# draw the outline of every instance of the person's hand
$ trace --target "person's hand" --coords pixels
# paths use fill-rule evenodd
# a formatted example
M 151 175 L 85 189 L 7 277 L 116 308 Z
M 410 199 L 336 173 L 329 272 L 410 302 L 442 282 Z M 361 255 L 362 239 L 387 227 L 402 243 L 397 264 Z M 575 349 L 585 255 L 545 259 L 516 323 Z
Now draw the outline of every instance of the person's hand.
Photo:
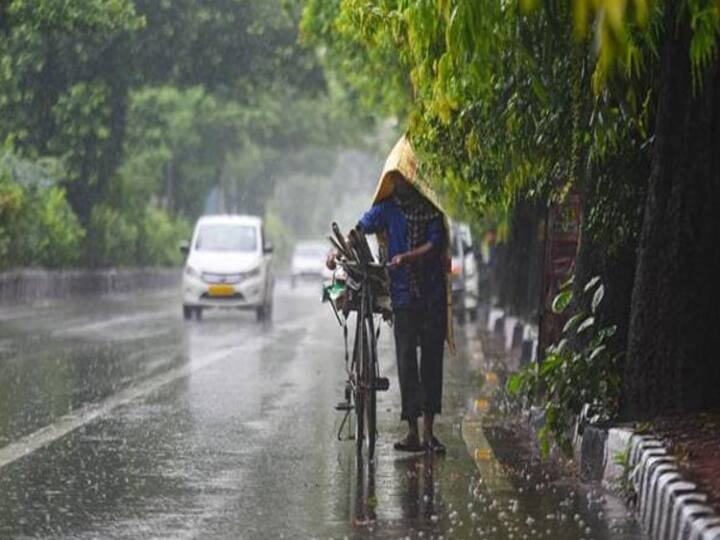
M 396 268 L 401 266 L 407 262 L 407 258 L 406 254 L 398 254 L 393 257 L 388 266 L 392 268 Z
M 337 264 L 336 263 L 336 259 L 337 253 L 334 251 L 336 250 L 332 250 L 327 254 L 325 263 L 327 268 L 333 272 L 336 268 Z

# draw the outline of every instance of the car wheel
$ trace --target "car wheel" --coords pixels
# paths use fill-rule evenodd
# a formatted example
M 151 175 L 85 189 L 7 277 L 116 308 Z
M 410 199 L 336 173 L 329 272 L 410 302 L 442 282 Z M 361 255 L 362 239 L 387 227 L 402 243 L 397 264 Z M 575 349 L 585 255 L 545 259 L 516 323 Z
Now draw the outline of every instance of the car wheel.
M 190 320 L 192 317 L 192 308 L 188 306 L 184 305 L 183 306 L 183 316 L 184 320 Z
M 256 308 L 256 318 L 257 322 L 264 322 L 266 319 L 267 315 L 266 306 L 263 305 Z
M 201 307 L 197 307 L 196 309 L 195 307 L 195 316 L 198 321 L 201 321 L 202 319 L 203 314 L 203 310 Z
M 466 313 L 464 309 L 463 309 L 457 312 L 457 320 L 459 325 L 461 326 L 465 324 L 466 320 Z
M 478 318 L 478 314 L 477 307 L 473 309 L 470 309 L 469 312 L 469 317 L 471 322 L 476 322 Z

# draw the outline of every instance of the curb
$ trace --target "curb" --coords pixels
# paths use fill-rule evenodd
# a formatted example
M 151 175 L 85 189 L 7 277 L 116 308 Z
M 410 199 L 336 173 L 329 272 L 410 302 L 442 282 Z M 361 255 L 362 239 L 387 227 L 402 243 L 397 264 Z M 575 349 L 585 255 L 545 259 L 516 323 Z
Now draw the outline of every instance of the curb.
M 720 514 L 707 504 L 707 496 L 699 491 L 695 483 L 684 480 L 675 457 L 669 453 L 662 441 L 650 436 L 634 434 L 628 428 L 613 428 L 606 430 L 588 426 L 576 442 L 576 452 L 581 471 L 589 472 L 590 479 L 597 479 L 597 471 L 602 471 L 601 479 L 605 485 L 613 484 L 623 476 L 623 466 L 614 463 L 614 456 L 625 451 L 629 452 L 628 467 L 631 472 L 629 479 L 637 495 L 636 513 L 643 530 L 649 537 L 664 540 L 720 540 Z M 603 440 L 602 452 L 597 451 L 599 445 L 585 442 Z
M 619 427 L 606 429 L 586 425 L 582 434 L 575 437 L 575 458 L 582 481 L 601 481 L 607 488 L 621 479 L 625 471 L 622 465 L 615 463 L 614 459 L 616 455 L 628 452 L 628 470 L 632 472 L 629 479 L 637 495 L 637 517 L 645 533 L 651 538 L 662 540 L 720 540 L 720 514 L 707 504 L 707 496 L 699 490 L 695 483 L 684 480 L 676 459 L 659 439 L 633 433 L 631 429 Z M 537 346 L 537 329 L 532 326 L 508 315 L 504 310 L 495 308 L 488 311 L 486 331 L 502 338 L 506 351 L 520 348 L 520 364 L 535 361 Z M 542 412 L 530 410 L 528 420 L 536 431 L 544 421 Z

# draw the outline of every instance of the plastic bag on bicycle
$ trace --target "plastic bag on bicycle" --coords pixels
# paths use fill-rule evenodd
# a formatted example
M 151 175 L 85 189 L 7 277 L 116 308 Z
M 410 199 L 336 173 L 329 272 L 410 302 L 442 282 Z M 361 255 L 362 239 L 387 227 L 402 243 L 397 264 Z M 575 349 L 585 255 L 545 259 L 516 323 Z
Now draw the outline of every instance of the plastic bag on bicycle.
M 323 302 L 332 302 L 337 311 L 342 313 L 346 317 L 353 311 L 357 311 L 359 307 L 360 301 L 359 284 L 349 276 L 343 280 L 337 279 L 323 287 Z M 373 312 L 382 314 L 385 319 L 389 319 L 392 315 L 391 299 L 389 293 L 388 287 L 373 286 Z

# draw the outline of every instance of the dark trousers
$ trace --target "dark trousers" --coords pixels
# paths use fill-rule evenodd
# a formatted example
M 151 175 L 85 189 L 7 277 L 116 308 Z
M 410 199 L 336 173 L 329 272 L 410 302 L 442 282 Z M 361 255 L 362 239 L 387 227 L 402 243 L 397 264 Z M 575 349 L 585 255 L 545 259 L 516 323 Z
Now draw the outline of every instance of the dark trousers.
M 446 310 L 443 304 L 432 304 L 434 305 L 394 309 L 394 328 L 398 373 L 402 404 L 401 419 L 406 420 L 415 419 L 423 413 L 439 414 L 441 410 L 444 342 L 446 331 Z M 418 347 L 420 351 L 420 364 L 418 370 Z

